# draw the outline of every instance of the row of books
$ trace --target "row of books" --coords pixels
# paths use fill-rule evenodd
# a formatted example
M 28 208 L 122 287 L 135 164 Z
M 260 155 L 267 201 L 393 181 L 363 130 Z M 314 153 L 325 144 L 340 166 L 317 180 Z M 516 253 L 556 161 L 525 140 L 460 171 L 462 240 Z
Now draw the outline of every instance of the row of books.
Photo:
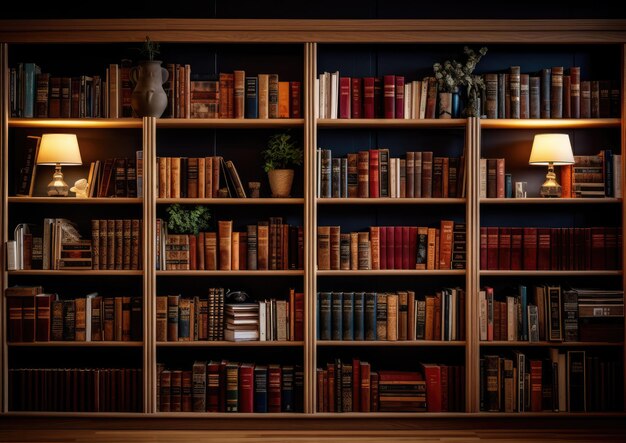
M 433 270 L 438 269 L 465 269 L 466 259 L 466 239 L 465 224 L 447 220 L 441 220 L 440 228 L 399 226 L 382 227 L 372 226 L 368 232 L 341 233 L 341 226 L 318 226 L 317 246 L 318 270 L 354 270 L 403 269 Z
M 621 154 L 613 154 L 611 149 L 599 150 L 599 153 L 594 155 L 574 155 L 575 164 L 570 165 L 561 166 L 561 175 L 562 197 L 613 197 L 622 198 Z
M 426 77 L 422 80 L 408 81 L 404 76 L 396 75 L 385 75 L 381 77 L 351 77 L 341 76 L 339 71 L 321 73 L 315 81 L 315 118 L 329 119 L 372 118 L 407 119 L 430 119 L 437 118 L 437 83 L 435 77 Z
M 91 221 L 93 264 L 93 270 L 135 270 L 142 269 L 142 220 L 138 219 L 108 220 L 100 219 Z
M 228 190 L 227 197 L 247 198 L 246 192 L 235 166 L 231 160 L 225 161 L 220 155 L 210 157 L 157 157 L 158 177 L 158 198 L 219 198 L 220 181 Z
M 8 310 L 8 330 L 7 341 L 13 342 L 86 341 L 141 341 L 142 337 L 143 313 L 142 298 L 126 296 L 104 297 L 95 292 L 82 297 L 61 300 L 57 294 L 44 293 L 42 286 L 22 286 L 20 287 L 10 287 L 5 290 Z
M 523 227 L 480 227 L 480 268 L 484 270 L 616 270 L 621 268 L 622 235 L 618 227 L 565 228 Z
M 540 285 L 529 288 L 525 285 L 520 285 L 516 288 L 506 289 L 496 295 L 493 287 L 487 286 L 479 291 L 479 339 L 485 341 L 563 341 L 567 342 L 592 341 L 619 342 L 623 339 L 624 301 L 623 290 L 583 289 L 565 289 L 558 285 Z
M 458 288 L 444 288 L 433 295 L 427 295 L 418 298 L 414 291 L 376 292 L 318 292 L 317 298 L 318 340 L 371 341 L 382 340 L 393 341 L 416 340 L 463 340 L 465 335 L 465 290 Z
M 166 118 L 301 118 L 301 81 L 279 81 L 279 74 L 259 74 L 255 76 L 247 76 L 244 70 L 237 70 L 232 73 L 219 73 L 219 77 L 192 73 L 190 64 L 166 64 L 164 69 L 168 70 L 168 78 L 163 87 L 168 99 L 168 106 L 162 116 Z M 109 64 L 104 75 L 54 76 L 49 73 L 44 73 L 35 62 L 19 63 L 17 67 L 10 69 L 10 108 L 12 117 L 63 118 L 136 117 L 130 103 L 134 85 L 131 80 L 132 61 L 123 59 L 120 64 Z
M 143 196 L 143 151 L 136 151 L 136 158 L 112 158 L 91 162 L 88 177 L 88 197 L 103 197 L 134 198 Z
M 197 235 L 189 234 L 168 234 L 165 223 L 161 219 L 157 219 L 156 265 L 158 270 L 291 270 L 304 269 L 304 240 L 302 227 L 283 223 L 282 217 L 270 217 L 269 221 L 261 221 L 254 225 L 247 225 L 245 232 L 233 231 L 233 220 L 218 220 L 218 232 L 201 232 Z
M 581 80 L 581 68 L 575 66 L 565 69 L 561 66 L 541 69 L 538 73 L 522 74 L 520 66 L 511 66 L 508 73 L 489 73 L 483 75 L 486 88 L 485 95 L 485 113 L 487 118 L 535 119 L 544 118 L 558 119 L 563 118 L 598 118 L 619 117 L 621 113 L 620 104 L 620 89 L 617 81 L 601 80 Z
M 370 363 L 355 358 L 348 362 L 338 359 L 322 368 L 317 368 L 317 389 L 316 394 L 317 412 L 447 412 L 464 410 L 464 367 L 424 363 L 420 364 L 421 371 L 380 370 L 374 371 Z
M 304 336 L 304 293 L 295 293 L 292 289 L 289 300 L 268 299 L 252 303 L 231 304 L 226 306 L 226 312 L 225 339 L 229 341 L 302 341 Z
M 408 151 L 405 159 L 390 157 L 389 148 L 380 148 L 361 151 L 347 154 L 345 158 L 333 157 L 331 149 L 317 149 L 317 194 L 318 198 L 376 198 L 380 197 L 401 198 L 446 198 L 465 197 L 464 176 L 464 157 L 434 157 L 432 151 Z
M 184 298 L 179 295 L 157 296 L 156 314 L 157 318 L 157 341 L 219 341 L 223 340 L 234 341 L 286 341 L 303 340 L 304 294 L 291 289 L 287 300 L 267 299 L 253 303 L 225 304 L 225 295 L 224 288 L 210 288 L 207 297 Z
M 159 412 L 245 412 L 249 413 L 286 412 L 303 412 L 304 375 L 302 366 L 272 364 L 266 365 L 251 363 L 242 363 L 223 360 L 221 361 L 195 361 L 191 370 L 167 369 L 161 362 L 157 366 L 157 404 Z
M 279 74 L 265 74 L 261 73 L 256 76 L 246 76 L 245 70 L 236 70 L 231 73 L 219 73 L 219 77 L 207 75 L 192 75 L 190 83 L 190 94 L 179 88 L 175 88 L 166 84 L 165 87 L 168 98 L 174 105 L 170 105 L 166 111 L 164 117 L 193 118 L 233 118 L 238 119 L 301 118 L 301 81 L 279 81 Z M 181 71 L 181 67 L 168 64 L 167 68 L 171 75 L 168 83 L 175 84 Z M 181 103 L 189 101 L 189 109 L 185 109 Z M 188 75 L 187 70 L 189 65 L 184 65 L 184 73 Z
M 510 354 L 501 355 L 491 354 L 484 355 L 480 360 L 480 406 L 482 411 L 505 412 L 540 412 L 544 411 L 565 412 L 588 412 L 621 411 L 623 402 L 621 394 L 623 382 L 621 361 L 600 357 L 583 350 L 570 350 L 563 352 L 551 347 L 549 358 L 530 356 L 521 351 L 514 351 Z
M 143 378 L 142 369 L 129 368 L 11 368 L 8 371 L 8 398 L 10 411 L 83 412 L 143 412 Z

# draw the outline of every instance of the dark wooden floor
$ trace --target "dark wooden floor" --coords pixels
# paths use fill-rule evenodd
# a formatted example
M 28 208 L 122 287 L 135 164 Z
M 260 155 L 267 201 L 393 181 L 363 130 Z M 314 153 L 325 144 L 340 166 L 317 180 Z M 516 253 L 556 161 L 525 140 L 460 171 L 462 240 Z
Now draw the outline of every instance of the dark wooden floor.
M 217 443 L 248 443 L 291 442 L 304 443 L 327 442 L 393 443 L 406 442 L 503 442 L 514 443 L 541 442 L 625 442 L 626 438 L 625 432 L 613 432 L 605 430 L 570 431 L 556 430 L 534 430 L 530 431 L 525 429 L 493 430 L 485 429 L 481 430 L 373 431 L 255 431 L 144 430 L 100 430 L 0 430 L 0 441 L 8 442 L 103 443 L 131 442 L 160 443 L 204 442 Z

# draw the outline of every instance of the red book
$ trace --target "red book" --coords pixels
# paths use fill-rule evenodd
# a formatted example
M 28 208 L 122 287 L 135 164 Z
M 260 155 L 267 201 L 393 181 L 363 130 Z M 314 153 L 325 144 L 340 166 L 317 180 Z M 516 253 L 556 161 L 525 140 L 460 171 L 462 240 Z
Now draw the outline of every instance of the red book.
M 551 249 L 551 228 L 537 228 L 537 270 L 551 270 L 551 255 L 550 257 Z
M 362 93 L 361 89 L 362 81 L 360 78 L 352 78 L 351 83 L 351 118 L 363 118 L 362 110 L 363 102 L 362 97 Z
M 7 342 L 22 342 L 23 340 L 22 304 L 22 297 L 6 297 L 7 302 L 8 320 L 7 331 L 8 333 Z
M 239 390 L 238 397 L 238 412 L 246 412 L 250 413 L 254 411 L 254 365 L 250 364 L 242 364 L 239 368 L 239 381 L 238 386 Z
M 411 269 L 409 265 L 410 261 L 410 227 L 406 226 L 401 227 L 402 231 L 402 269 Z
M 290 118 L 302 118 L 301 109 L 301 81 L 292 81 L 289 83 L 290 87 Z
M 395 76 L 395 119 L 404 119 L 404 103 L 405 99 L 404 94 L 405 79 L 404 76 Z
M 36 334 L 36 316 L 35 297 L 22 297 L 22 342 L 34 342 Z
M 390 226 L 385 228 L 387 232 L 386 243 L 386 251 L 387 265 L 386 269 L 392 270 L 395 269 L 395 228 Z
M 360 412 L 370 412 L 371 408 L 371 368 L 369 363 L 365 362 L 360 362 Z
M 415 226 L 410 226 L 409 229 L 409 262 L 408 269 L 416 269 L 416 264 L 417 242 L 417 238 L 418 228 Z
M 395 75 L 383 75 L 384 97 L 384 118 L 391 119 L 395 118 L 395 98 L 396 92 Z
M 343 119 L 347 119 L 351 118 L 351 77 L 340 77 L 339 84 L 339 118 Z
M 387 227 L 379 227 L 379 256 L 380 268 L 381 270 L 388 269 L 387 266 Z
M 352 362 L 352 412 L 360 412 L 360 408 L 361 404 L 360 399 L 360 391 L 361 393 L 360 384 L 361 380 L 360 367 L 360 361 L 357 359 L 353 359 Z
M 487 270 L 497 270 L 499 262 L 498 250 L 499 240 L 499 227 L 487 227 Z
M 440 223 L 440 237 L 439 260 L 439 269 L 443 269 L 447 270 L 451 269 L 452 250 L 453 236 L 453 230 L 454 222 L 450 220 L 442 220 Z
M 374 95 L 374 77 L 363 77 L 363 118 L 375 118 Z
M 542 412 L 542 360 L 530 360 L 530 400 L 531 398 L 530 411 L 533 412 Z
M 394 268 L 391 269 L 402 269 L 403 263 L 403 244 L 402 246 L 403 238 L 403 227 L 399 226 L 394 226 Z
M 51 313 L 51 304 L 55 294 L 40 294 L 35 297 L 36 309 L 36 340 L 40 342 L 50 341 Z
M 213 361 L 207 364 L 207 383 L 206 387 L 207 391 L 207 398 L 206 407 L 207 412 L 218 412 L 220 409 L 220 363 Z
M 571 67 L 569 71 L 570 73 L 570 114 L 571 118 L 580 118 L 580 94 L 581 90 L 580 85 L 580 67 Z
M 451 410 L 450 405 L 452 398 L 450 387 L 451 385 L 449 375 L 449 367 L 445 365 L 440 366 L 441 373 L 441 377 L 442 407 L 442 412 L 447 412 Z
M 480 269 L 487 270 L 487 232 L 487 227 L 480 227 Z
M 505 158 L 497 158 L 496 161 L 496 198 L 505 198 Z
M 498 259 L 498 270 L 511 270 L 511 228 L 507 227 L 501 227 L 499 230 L 499 236 Z
M 270 364 L 268 370 L 268 412 L 281 412 L 281 386 L 282 384 L 281 369 L 280 365 L 274 364 Z
M 379 151 L 375 149 L 369 149 L 369 198 L 379 198 Z
M 428 81 L 425 118 L 427 119 L 431 119 L 435 118 L 436 105 L 437 101 L 437 83 L 435 77 L 427 77 L 422 81 Z
M 524 227 L 523 230 L 523 270 L 537 270 L 537 228 L 531 227 Z
M 564 165 L 560 167 L 560 183 L 562 187 L 562 193 L 561 198 L 572 198 L 572 165 Z
M 602 270 L 606 269 L 605 264 L 605 229 L 607 228 L 601 227 L 590 227 L 591 235 L 591 255 L 590 265 L 591 270 Z M 27 324 L 24 324 L 25 329 Z M 24 315 L 27 313 L 24 311 Z M 24 338 L 26 339 L 26 335 Z
M 442 396 L 441 373 L 441 368 L 439 365 L 422 363 L 421 365 L 423 369 L 426 388 L 426 394 L 427 412 L 442 412 Z
M 510 270 L 522 270 L 522 264 L 523 228 L 511 228 L 511 249 L 510 256 L 511 254 L 510 265 Z

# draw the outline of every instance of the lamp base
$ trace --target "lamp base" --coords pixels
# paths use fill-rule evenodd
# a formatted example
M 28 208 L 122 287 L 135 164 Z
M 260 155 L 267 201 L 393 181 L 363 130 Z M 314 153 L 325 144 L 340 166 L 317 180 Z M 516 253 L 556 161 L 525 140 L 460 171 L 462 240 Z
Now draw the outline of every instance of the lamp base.
M 540 196 L 548 198 L 557 198 L 561 197 L 562 193 L 562 189 L 556 180 L 556 176 L 553 163 L 551 162 L 548 166 L 548 172 L 546 175 L 546 180 L 541 187 L 540 192 Z
M 50 197 L 64 197 L 68 196 L 69 192 L 69 187 L 67 183 L 63 179 L 63 175 L 61 171 L 61 165 L 57 164 L 54 172 L 52 181 L 48 184 L 47 191 L 47 195 Z

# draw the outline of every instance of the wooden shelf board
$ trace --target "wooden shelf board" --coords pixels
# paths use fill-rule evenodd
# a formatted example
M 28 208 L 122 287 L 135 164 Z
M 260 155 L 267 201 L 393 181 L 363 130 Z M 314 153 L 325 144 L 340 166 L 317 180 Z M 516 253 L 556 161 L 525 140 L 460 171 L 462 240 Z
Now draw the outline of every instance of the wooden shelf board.
M 341 205 L 345 204 L 352 205 L 371 205 L 375 204 L 386 205 L 405 205 L 456 204 L 466 204 L 466 198 L 316 198 L 316 203 L 319 205 Z
M 467 119 L 317 119 L 317 126 L 320 128 L 464 128 L 467 123 Z
M 622 347 L 624 343 L 618 342 L 552 342 L 544 341 L 538 342 L 516 341 L 481 341 L 479 346 L 490 347 L 503 347 L 507 346 L 514 347 Z
M 539 198 L 532 197 L 534 198 L 484 198 L 480 200 L 481 205 L 485 204 L 492 205 L 497 205 L 501 204 L 505 205 L 514 204 L 518 205 L 535 204 L 542 204 L 547 205 L 558 204 L 562 205 L 573 204 L 618 204 L 622 203 L 622 198 L 545 198 L 537 197 Z
M 158 119 L 156 123 L 157 128 L 274 128 L 299 127 L 304 125 L 304 119 L 182 119 L 178 118 L 172 119 Z
M 66 275 L 79 275 L 102 276 L 110 275 L 117 276 L 139 276 L 143 275 L 143 271 L 139 270 L 131 270 L 133 271 L 125 270 L 18 270 L 16 271 L 8 271 L 8 275 L 32 275 L 51 276 L 55 275 L 59 276 Z
M 48 342 L 39 342 L 17 343 L 6 343 L 10 347 L 142 347 L 144 342 L 128 341 L 53 341 Z
M 72 204 L 83 205 L 96 204 L 100 205 L 105 204 L 143 204 L 143 198 L 90 198 L 60 197 L 20 197 L 12 196 L 7 198 L 9 203 L 32 204 Z
M 401 347 L 458 347 L 465 346 L 466 342 L 464 341 L 445 341 L 433 340 L 387 341 L 382 340 L 378 341 L 363 341 L 323 340 L 319 340 L 315 343 L 321 347 Z
M 120 418 L 141 417 L 145 418 L 155 415 L 141 412 L 71 412 L 65 411 L 61 412 L 53 411 L 7 411 L 2 414 L 3 416 L 12 417 L 35 417 L 58 418 L 83 418 L 81 417 L 90 418 Z
M 265 418 L 269 419 L 276 418 L 289 418 L 291 417 L 300 419 L 310 417 L 313 415 L 300 412 L 263 413 L 246 413 L 238 412 L 234 413 L 220 412 L 157 412 L 149 415 L 159 418 L 196 418 L 235 419 L 254 419 Z
M 196 270 L 192 271 L 186 270 L 168 270 L 166 271 L 156 271 L 156 276 L 177 276 L 181 277 L 188 276 L 220 276 L 247 277 L 270 276 L 304 276 L 304 270 L 266 270 L 262 271 L 256 270 L 249 270 L 223 271 L 215 270 L 211 271 L 203 270 Z
M 105 128 L 112 129 L 117 128 L 124 129 L 131 128 L 142 129 L 142 120 L 137 118 L 121 118 L 117 119 L 101 118 L 67 119 L 51 119 L 29 118 L 11 118 L 9 121 L 9 127 L 55 128 Z
M 304 341 L 241 341 L 237 342 L 229 341 L 186 341 L 180 342 L 156 342 L 157 347 L 264 347 L 300 347 L 304 345 Z
M 317 270 L 316 273 L 319 276 L 334 276 L 338 277 L 343 276 L 403 276 L 401 275 L 410 276 L 417 276 L 421 275 L 426 276 L 451 276 L 456 275 L 460 276 L 465 275 L 466 271 L 464 270 Z
M 595 128 L 619 128 L 622 121 L 618 118 L 596 118 L 594 119 L 481 119 L 480 124 L 481 128 L 488 129 L 575 129 L 582 128 L 586 129 Z
M 601 270 L 580 270 L 578 271 L 572 270 L 516 270 L 479 270 L 481 276 L 561 276 L 621 276 L 623 271 L 615 270 L 611 271 Z
M 176 203 L 183 204 L 225 205 L 304 205 L 304 198 L 157 198 L 156 200 L 157 204 L 172 204 Z

